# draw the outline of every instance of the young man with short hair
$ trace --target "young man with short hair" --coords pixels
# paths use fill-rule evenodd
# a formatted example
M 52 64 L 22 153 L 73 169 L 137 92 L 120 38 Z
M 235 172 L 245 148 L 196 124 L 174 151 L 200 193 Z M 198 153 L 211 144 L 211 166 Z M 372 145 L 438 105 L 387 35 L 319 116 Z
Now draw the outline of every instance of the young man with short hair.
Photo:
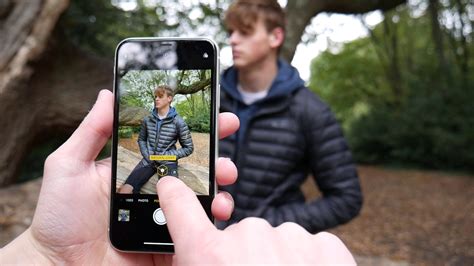
M 359 213 L 362 203 L 362 197 L 357 172 L 347 144 L 330 108 L 315 95 L 307 89 L 297 70 L 279 58 L 279 51 L 284 41 L 285 29 L 285 17 L 284 12 L 276 0 L 236 0 L 230 7 L 226 14 L 225 19 L 233 54 L 234 65 L 223 73 L 221 81 L 221 112 L 234 112 L 239 117 L 241 126 L 237 133 L 220 142 L 220 156 L 229 157 L 236 163 L 239 173 L 237 183 L 224 189 L 233 195 L 235 202 L 235 211 L 229 222 L 218 224 L 223 227 L 247 217 L 255 216 L 264 218 L 274 226 L 287 222 L 296 222 L 312 233 L 324 230 L 347 222 Z M 309 173 L 313 174 L 319 189 L 323 197 L 307 203 L 300 188 Z
M 160 176 L 170 175 L 178 177 L 177 167 L 179 159 L 190 155 L 193 151 L 193 144 L 190 131 L 182 117 L 178 115 L 175 108 L 170 106 L 174 95 L 172 88 L 166 85 L 161 85 L 154 90 L 155 102 L 155 106 L 150 115 L 145 118 L 142 123 L 138 139 L 139 148 L 143 158 L 133 170 L 123 185 L 119 188 L 118 193 L 140 193 L 141 189 L 156 172 Z M 175 143 L 179 141 L 181 148 L 177 149 Z

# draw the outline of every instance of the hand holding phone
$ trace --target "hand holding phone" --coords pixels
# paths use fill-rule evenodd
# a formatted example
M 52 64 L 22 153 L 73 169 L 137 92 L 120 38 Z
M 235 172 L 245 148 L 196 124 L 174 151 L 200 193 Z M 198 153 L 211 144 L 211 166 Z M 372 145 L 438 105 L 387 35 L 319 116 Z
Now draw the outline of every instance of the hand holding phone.
M 309 265 L 356 265 L 351 253 L 339 238 L 329 233 L 324 232 L 314 235 L 309 233 L 302 227 L 294 223 L 285 223 L 277 227 L 272 227 L 266 220 L 259 218 L 247 218 L 223 230 L 219 230 L 208 220 L 206 215 L 192 191 L 176 178 L 164 177 L 158 184 L 158 193 L 163 196 L 162 206 L 169 221 L 169 230 L 176 244 L 175 248 L 176 254 L 173 258 L 173 264 L 182 265 L 218 265 L 237 264 L 260 265 L 292 265 L 296 264 Z
M 112 153 L 112 178 L 110 224 L 110 239 L 113 246 L 122 251 L 135 251 L 172 253 L 174 245 L 167 229 L 167 222 L 160 205 L 160 197 L 156 193 L 156 182 L 165 176 L 173 176 L 181 180 L 194 191 L 211 221 L 215 221 L 211 213 L 211 203 L 216 194 L 215 171 L 215 163 L 217 151 L 217 114 L 219 98 L 218 92 L 218 48 L 212 40 L 200 38 L 133 38 L 122 41 L 117 47 L 115 61 L 115 78 L 114 89 L 115 97 L 113 142 Z
M 193 264 L 262 263 L 271 258 L 281 264 L 290 261 L 290 265 L 296 260 L 302 264 L 355 264 L 352 257 L 340 240 L 328 234 L 317 235 L 313 237 L 296 226 L 282 226 L 270 229 L 271 233 L 263 237 L 260 225 L 269 228 L 258 219 L 243 222 L 222 232 L 213 227 L 195 195 L 188 187 L 172 177 L 167 177 L 160 183 L 158 188 L 163 196 L 163 207 L 169 218 L 172 232 L 178 253 L 174 256 L 164 254 L 122 253 L 110 248 L 106 231 L 107 201 L 109 188 L 110 160 L 95 162 L 95 158 L 107 141 L 112 129 L 112 114 L 113 98 L 110 92 L 102 91 L 96 104 L 87 117 L 67 142 L 51 155 L 46 162 L 42 188 L 32 225 L 20 236 L 0 250 L 0 261 L 6 264 L 119 264 L 150 264 L 169 265 L 173 263 Z M 235 181 L 237 172 L 235 166 L 230 160 L 221 158 L 216 163 L 216 180 L 219 185 L 228 185 Z M 212 204 L 212 213 L 217 219 L 226 220 L 232 211 L 232 201 L 226 194 L 218 193 Z M 238 126 L 238 120 L 235 115 L 228 113 L 219 114 L 219 128 L 220 136 L 225 137 L 235 132 Z M 288 246 L 294 243 L 282 241 L 270 241 L 278 234 L 296 239 L 300 246 L 296 251 Z M 185 227 L 195 230 L 191 239 L 181 228 Z M 269 251 L 278 251 L 275 257 L 267 255 Z M 207 227 L 207 231 L 196 232 L 202 230 L 203 225 Z M 248 255 L 249 250 L 253 256 Z

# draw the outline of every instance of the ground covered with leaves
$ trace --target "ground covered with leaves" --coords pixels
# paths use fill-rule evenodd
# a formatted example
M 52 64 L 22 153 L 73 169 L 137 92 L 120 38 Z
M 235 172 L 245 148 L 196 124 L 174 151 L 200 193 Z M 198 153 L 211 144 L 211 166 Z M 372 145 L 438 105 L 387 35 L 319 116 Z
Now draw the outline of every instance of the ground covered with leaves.
M 419 170 L 400 170 L 360 165 L 359 170 L 364 197 L 364 206 L 359 216 L 349 223 L 330 231 L 340 236 L 353 253 L 365 259 L 361 264 L 380 265 L 387 265 L 386 260 L 380 261 L 371 258 L 386 258 L 392 261 L 418 265 L 474 265 L 474 176 Z M 40 188 L 40 179 L 26 183 L 0 189 L 0 248 L 28 227 L 31 222 Z M 309 180 L 302 186 L 309 201 L 319 195 L 313 181 Z M 198 135 L 193 135 L 196 147 L 204 147 L 208 134 Z M 209 157 L 205 154 L 200 154 L 191 160 L 198 160 Z M 131 148 L 137 140 L 130 140 Z
M 366 256 L 386 257 L 396 261 L 401 261 L 419 265 L 474 265 L 474 176 L 427 171 L 403 170 L 396 170 L 377 167 L 359 166 L 359 171 L 364 197 L 364 206 L 359 216 L 354 221 L 330 231 L 340 236 L 354 254 Z M 319 194 L 316 190 L 313 182 L 306 182 L 303 188 L 308 198 L 314 198 Z

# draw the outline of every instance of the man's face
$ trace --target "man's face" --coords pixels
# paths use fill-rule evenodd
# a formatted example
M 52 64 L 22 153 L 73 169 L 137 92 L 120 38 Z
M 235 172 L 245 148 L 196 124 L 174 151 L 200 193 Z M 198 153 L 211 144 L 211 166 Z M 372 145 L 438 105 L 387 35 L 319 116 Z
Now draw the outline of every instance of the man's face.
M 155 95 L 155 105 L 157 109 L 161 109 L 170 105 L 172 100 L 172 97 L 167 95 L 166 93 L 162 93 L 161 96 L 159 94 Z
M 272 34 L 268 32 L 262 20 L 259 20 L 255 25 L 254 31 L 249 33 L 236 29 L 229 29 L 229 41 L 232 48 L 234 66 L 237 68 L 245 68 L 257 64 L 273 53 L 277 54 L 275 50 L 279 47 L 275 47 Z

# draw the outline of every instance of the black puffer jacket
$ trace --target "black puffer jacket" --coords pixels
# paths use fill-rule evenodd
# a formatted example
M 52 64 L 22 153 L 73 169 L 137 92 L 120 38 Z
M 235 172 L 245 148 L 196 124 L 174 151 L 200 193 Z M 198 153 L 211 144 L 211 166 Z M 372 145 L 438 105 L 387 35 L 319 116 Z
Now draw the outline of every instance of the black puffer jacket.
M 186 123 L 176 112 L 175 108 L 171 107 L 166 118 L 162 120 L 159 119 L 156 113 L 156 109 L 154 109 L 152 113 L 143 120 L 138 138 L 138 142 L 141 153 L 144 158 L 141 162 L 145 165 L 149 165 L 149 155 L 176 155 L 178 159 L 188 156 L 193 152 L 193 143 L 190 131 Z M 181 146 L 181 149 L 176 149 L 176 143 L 178 140 Z
M 357 173 L 349 150 L 340 128 L 328 106 L 305 87 L 296 70 L 285 62 L 279 61 L 279 73 L 271 88 L 267 97 L 249 106 L 244 105 L 236 89 L 237 73 L 232 67 L 224 73 L 222 85 L 221 111 L 235 112 L 241 120 L 241 127 L 237 133 L 220 142 L 220 156 L 232 158 L 237 165 L 239 177 L 236 184 L 223 188 L 233 195 L 235 202 L 235 210 L 229 222 L 220 224 L 221 228 L 250 216 L 263 217 L 275 226 L 288 221 L 296 222 L 312 233 L 324 230 L 349 221 L 358 214 L 362 204 L 362 196 Z M 306 202 L 300 188 L 309 173 L 312 173 L 323 197 L 311 202 Z

